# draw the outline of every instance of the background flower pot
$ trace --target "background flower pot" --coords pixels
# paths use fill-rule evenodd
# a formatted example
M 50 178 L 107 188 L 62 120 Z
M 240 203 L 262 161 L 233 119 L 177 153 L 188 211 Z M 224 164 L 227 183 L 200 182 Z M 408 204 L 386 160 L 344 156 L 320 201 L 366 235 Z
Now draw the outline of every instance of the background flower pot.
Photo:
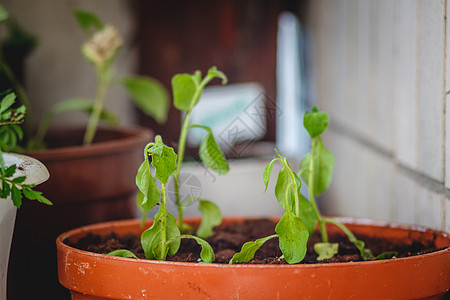
M 6 199 L 0 199 L 0 299 L 6 299 L 7 273 L 11 242 L 12 239 L 17 208 L 13 204 L 10 196 Z M 13 177 L 26 176 L 28 177 L 24 183 L 29 184 L 40 184 L 49 178 L 49 173 L 43 164 L 35 159 L 23 155 L 7 153 L 3 153 L 3 157 L 6 166 L 17 165 L 18 169 Z
M 13 299 L 29 299 L 33 298 L 62 299 L 69 294 L 57 281 L 55 239 L 61 232 L 87 224 L 119 219 L 134 218 L 136 209 L 135 198 L 137 190 L 134 180 L 139 165 L 143 159 L 143 148 L 153 136 L 149 130 L 141 128 L 132 129 L 99 129 L 95 143 L 90 146 L 74 146 L 81 144 L 84 129 L 60 129 L 49 132 L 48 144 L 52 146 L 64 146 L 66 147 L 28 153 L 43 162 L 47 167 L 51 175 L 50 180 L 38 188 L 54 203 L 53 207 L 45 207 L 26 202 L 17 218 L 11 254 L 8 295 Z
M 131 233 L 140 234 L 142 230 L 138 220 L 111 222 L 82 227 L 60 235 L 57 240 L 59 281 L 71 291 L 73 299 L 179 299 L 298 299 L 302 298 L 315 299 L 327 299 L 331 297 L 337 299 L 364 299 L 368 297 L 378 299 L 418 299 L 429 297 L 442 298 L 445 292 L 450 289 L 450 238 L 449 234 L 416 227 L 393 224 L 378 223 L 361 220 L 341 219 L 355 235 L 371 235 L 409 242 L 417 240 L 424 241 L 433 241 L 438 248 L 445 248 L 437 252 L 404 258 L 376 261 L 344 263 L 281 265 L 248 265 L 202 264 L 155 261 L 114 257 L 82 251 L 68 246 L 63 243 L 66 238 L 73 242 L 90 233 L 105 235 L 112 231 L 120 234 Z M 223 222 L 242 221 L 242 219 L 227 219 Z M 331 226 L 328 233 L 333 234 L 337 229 Z M 200 220 L 190 220 L 191 224 Z

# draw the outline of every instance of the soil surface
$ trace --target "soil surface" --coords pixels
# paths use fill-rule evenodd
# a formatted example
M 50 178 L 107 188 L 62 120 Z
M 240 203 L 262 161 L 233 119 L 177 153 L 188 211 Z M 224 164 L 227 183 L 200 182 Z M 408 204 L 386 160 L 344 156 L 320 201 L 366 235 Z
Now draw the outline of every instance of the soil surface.
M 215 229 L 215 235 L 207 239 L 214 250 L 216 257 L 215 263 L 228 263 L 234 254 L 239 251 L 244 243 L 273 234 L 276 222 L 266 219 L 254 219 L 244 221 L 244 223 L 232 223 L 224 226 L 220 226 Z M 146 258 L 140 243 L 140 237 L 133 234 L 119 236 L 113 232 L 104 237 L 89 234 L 75 243 L 64 242 L 71 246 L 82 250 L 104 254 L 120 249 L 127 249 L 131 251 L 139 258 Z M 371 249 L 375 256 L 383 252 L 390 251 L 398 252 L 397 257 L 404 257 L 432 252 L 438 250 L 433 244 L 425 245 L 417 241 L 410 244 L 400 244 L 395 241 L 358 235 L 357 238 L 365 242 L 367 248 Z M 343 233 L 329 236 L 330 242 L 339 243 L 339 254 L 331 259 L 321 261 L 321 263 L 328 263 L 358 261 L 363 261 L 358 250 Z M 278 245 L 278 239 L 274 238 L 268 241 L 256 252 L 255 257 L 249 264 L 286 264 L 286 260 L 278 258 L 282 255 Z M 166 259 L 170 261 L 198 262 L 201 248 L 193 239 L 182 239 L 180 248 L 177 254 Z M 312 248 L 314 244 L 321 241 L 319 232 L 315 232 L 310 238 L 308 244 L 308 249 L 305 259 L 300 263 L 317 263 L 317 255 Z

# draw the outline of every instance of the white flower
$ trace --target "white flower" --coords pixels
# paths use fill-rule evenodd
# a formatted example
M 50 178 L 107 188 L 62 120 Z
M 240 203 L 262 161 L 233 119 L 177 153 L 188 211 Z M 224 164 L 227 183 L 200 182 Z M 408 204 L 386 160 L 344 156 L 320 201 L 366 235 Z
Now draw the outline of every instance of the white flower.
M 100 66 L 114 58 L 116 54 L 122 45 L 123 44 L 123 40 L 116 29 L 116 28 L 110 25 L 105 25 L 102 29 L 94 33 L 91 38 L 82 45 L 82 52 L 87 59 L 91 62 L 97 66 Z

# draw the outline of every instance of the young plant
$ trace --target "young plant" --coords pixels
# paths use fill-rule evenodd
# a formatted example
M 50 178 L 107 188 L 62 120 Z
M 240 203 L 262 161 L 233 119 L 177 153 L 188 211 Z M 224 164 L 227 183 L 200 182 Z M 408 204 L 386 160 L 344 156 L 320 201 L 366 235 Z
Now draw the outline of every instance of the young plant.
M 226 159 L 223 153 L 217 144 L 210 128 L 202 125 L 190 124 L 190 118 L 193 108 L 198 104 L 204 88 L 212 79 L 217 78 L 222 79 L 222 84 L 226 84 L 228 78 L 214 66 L 208 70 L 206 76 L 202 79 L 201 71 L 197 71 L 193 74 L 177 74 L 172 78 L 173 100 L 174 106 L 185 114 L 180 133 L 178 145 L 178 161 L 176 170 L 174 176 L 175 194 L 178 211 L 178 226 L 182 232 L 190 232 L 190 227 L 183 222 L 184 207 L 180 199 L 180 186 L 179 179 L 181 167 L 184 157 L 186 143 L 187 133 L 190 128 L 200 128 L 206 131 L 206 135 L 202 141 L 199 148 L 199 157 L 205 166 L 219 174 L 225 174 L 230 170 Z M 212 227 L 221 224 L 221 216 L 220 211 L 216 205 L 208 200 L 200 199 L 200 205 L 199 207 L 203 217 L 197 235 L 205 238 L 213 234 Z M 187 202 L 194 200 L 190 199 Z
M 68 99 L 53 106 L 43 117 L 38 129 L 35 137 L 27 147 L 33 149 L 38 149 L 43 147 L 43 141 L 48 128 L 55 114 L 75 110 L 87 111 L 89 114 L 89 120 L 85 132 L 83 140 L 83 145 L 88 145 L 92 143 L 96 133 L 100 120 L 113 124 L 117 123 L 117 117 L 103 107 L 108 91 L 112 85 L 118 83 L 122 84 L 129 94 L 136 105 L 145 113 L 151 116 L 159 123 L 163 123 L 167 120 L 168 104 L 168 93 L 161 83 L 154 79 L 141 76 L 125 77 L 118 80 L 114 78 L 114 62 L 123 43 L 123 40 L 114 26 L 107 24 L 103 24 L 99 18 L 94 14 L 90 12 L 79 10 L 75 10 L 74 15 L 79 25 L 88 36 L 88 40 L 81 46 L 81 51 L 86 60 L 94 66 L 98 84 L 96 96 L 94 100 L 81 98 L 74 98 Z
M 327 190 L 331 182 L 334 165 L 334 155 L 322 144 L 321 135 L 328 126 L 329 119 L 327 113 L 318 111 L 315 106 L 310 113 L 305 113 L 303 123 L 312 140 L 311 145 L 311 151 L 302 159 L 298 173 L 293 172 L 286 158 L 283 158 L 275 148 L 277 156 L 265 168 L 263 178 L 267 189 L 274 162 L 282 163 L 283 167 L 279 172 L 275 188 L 275 194 L 278 201 L 286 211 L 275 228 L 276 235 L 245 243 L 240 251 L 233 256 L 230 263 L 245 262 L 253 259 L 255 253 L 268 239 L 279 237 L 279 245 L 285 259 L 289 264 L 302 261 L 306 253 L 306 244 L 317 224 L 323 241 L 314 245 L 314 250 L 318 254 L 317 261 L 331 258 L 338 253 L 339 243 L 329 243 L 325 223 L 330 223 L 339 227 L 360 252 L 361 257 L 365 260 L 382 259 L 396 254 L 391 252 L 381 254 L 375 258 L 370 250 L 365 248 L 364 242 L 357 239 L 351 231 L 343 224 L 334 219 L 325 218 L 321 215 L 316 202 L 315 197 Z M 300 192 L 301 183 L 300 176 L 308 186 L 309 194 L 309 201 Z
M 203 262 L 210 263 L 214 261 L 214 253 L 210 245 L 204 240 L 196 236 L 183 234 L 179 230 L 174 216 L 167 211 L 167 200 L 166 185 L 170 176 L 174 173 L 177 168 L 177 155 L 172 148 L 165 145 L 159 135 L 155 137 L 155 142 L 151 143 L 146 146 L 144 151 L 145 159 L 138 171 L 136 178 L 136 183 L 141 192 L 138 197 L 138 201 L 143 208 L 149 210 L 159 203 L 159 209 L 154 218 L 153 225 L 141 234 L 141 244 L 147 259 L 165 260 L 167 256 L 171 256 L 177 253 L 180 246 L 180 239 L 185 238 L 194 239 L 202 248 L 200 255 Z M 121 249 L 108 254 L 112 255 L 126 257 L 136 257 L 133 253 L 125 249 Z M 153 176 L 150 167 L 150 161 L 155 170 L 155 175 Z M 156 178 L 160 183 L 160 190 L 157 185 Z
M 53 205 L 48 199 L 43 196 L 41 192 L 32 190 L 36 186 L 34 185 L 24 183 L 26 176 L 15 177 L 14 175 L 17 169 L 17 165 L 12 165 L 6 168 L 3 156 L 3 151 L 7 152 L 16 147 L 18 141 L 23 137 L 23 133 L 21 127 L 19 126 L 23 121 L 26 109 L 24 105 L 22 105 L 17 108 L 13 108 L 13 104 L 15 103 L 16 95 L 13 93 L 7 93 L 2 99 L 0 105 L 0 177 L 1 181 L 0 192 L 0 198 L 4 199 L 10 196 L 14 205 L 19 209 L 21 206 L 23 197 L 49 205 Z

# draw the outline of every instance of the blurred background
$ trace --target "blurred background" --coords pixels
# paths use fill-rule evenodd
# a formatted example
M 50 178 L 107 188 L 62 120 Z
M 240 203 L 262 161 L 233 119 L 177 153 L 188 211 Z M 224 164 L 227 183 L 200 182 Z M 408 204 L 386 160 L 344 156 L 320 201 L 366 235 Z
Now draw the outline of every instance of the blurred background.
M 449 58 L 450 28 L 446 18 L 450 2 L 435 0 L 354 0 L 230 1 L 58 0 L 2 0 L 2 4 L 25 30 L 36 37 L 37 43 L 33 51 L 18 58 L 17 68 L 27 90 L 36 120 L 53 104 L 73 96 L 94 97 L 97 82 L 92 67 L 81 55 L 80 47 L 85 38 L 72 15 L 74 8 L 94 11 L 104 22 L 116 25 L 125 42 L 117 60 L 116 71 L 118 75 L 142 74 L 157 78 L 169 89 L 172 75 L 182 72 L 191 73 L 198 69 L 204 73 L 214 64 L 228 76 L 229 85 L 205 89 L 204 104 L 195 118 L 209 122 L 231 162 L 229 175 L 223 176 L 208 172 L 188 150 L 190 161 L 183 168 L 186 194 L 201 191 L 201 197 L 214 200 L 226 215 L 268 216 L 282 213 L 273 193 L 275 175 L 266 194 L 261 173 L 273 154 L 274 146 L 289 158 L 294 169 L 298 169 L 300 159 L 308 151 L 309 141 L 302 124 L 302 115 L 314 105 L 330 114 L 330 127 L 323 139 L 324 144 L 335 156 L 336 164 L 331 188 L 318 199 L 323 214 L 352 216 L 422 225 L 450 232 L 450 139 L 450 118 L 447 113 L 447 95 L 450 90 L 450 63 Z M 167 123 L 160 124 L 138 112 L 121 88 L 117 87 L 109 92 L 106 106 L 121 116 L 122 125 L 138 125 L 150 128 L 172 146 L 176 146 L 182 115 L 171 106 Z M 87 119 L 84 115 L 65 114 L 57 117 L 56 124 L 85 124 Z M 189 141 L 193 149 L 197 144 L 193 134 Z M 196 215 L 196 210 L 188 210 L 187 215 Z
M 169 89 L 172 75 L 179 72 L 205 71 L 214 64 L 228 76 L 230 85 L 211 93 L 208 98 L 222 97 L 231 103 L 244 93 L 242 111 L 233 111 L 219 134 L 233 127 L 247 130 L 247 135 L 240 140 L 240 148 L 230 146 L 226 154 L 232 159 L 231 168 L 233 176 L 220 177 L 206 172 L 192 156 L 184 171 L 199 178 L 204 197 L 218 198 L 225 215 L 235 214 L 236 204 L 244 205 L 239 214 L 268 215 L 281 212 L 273 196 L 273 189 L 263 195 L 262 171 L 275 146 L 297 163 L 308 150 L 309 141 L 302 127 L 302 114 L 314 105 L 330 114 L 330 127 L 323 141 L 337 158 L 332 186 L 319 200 L 324 214 L 347 215 L 424 225 L 450 231 L 449 175 L 446 168 L 450 137 L 445 113 L 448 82 L 446 54 L 448 39 L 446 16 L 448 5 L 445 1 L 374 0 L 264 1 L 181 1 L 69 0 L 57 1 L 3 0 L 2 3 L 21 26 L 37 38 L 37 47 L 23 59 L 23 78 L 37 120 L 52 104 L 72 96 L 93 97 L 97 83 L 92 68 L 80 55 L 80 46 L 85 37 L 72 16 L 73 9 L 86 9 L 95 12 L 106 23 L 115 24 L 126 41 L 119 55 L 116 70 L 119 75 L 142 74 L 156 77 Z M 171 106 L 168 122 L 162 125 L 141 114 L 126 97 L 123 89 L 113 88 L 108 95 L 107 107 L 119 114 L 123 125 L 136 124 L 149 127 L 176 146 L 182 116 Z M 57 124 L 85 124 L 86 116 L 69 114 L 57 116 Z M 234 123 L 249 108 L 261 107 L 260 119 Z M 206 107 L 199 119 L 214 112 L 214 108 Z

